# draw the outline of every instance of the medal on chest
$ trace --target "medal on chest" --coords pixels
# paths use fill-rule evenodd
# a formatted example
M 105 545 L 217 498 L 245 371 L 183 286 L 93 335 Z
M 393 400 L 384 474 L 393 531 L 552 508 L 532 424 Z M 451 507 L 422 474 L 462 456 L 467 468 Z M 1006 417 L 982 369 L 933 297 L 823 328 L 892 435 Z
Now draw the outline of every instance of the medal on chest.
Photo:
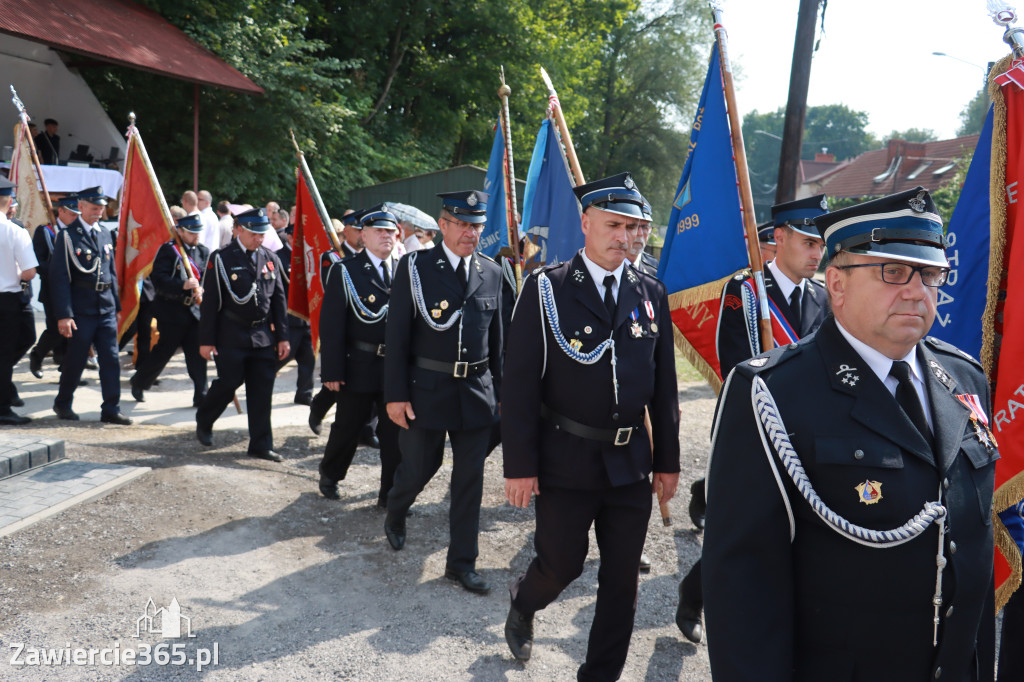
M 655 314 L 653 305 L 651 301 L 645 299 L 644 304 L 644 308 L 650 322 L 649 326 L 651 334 L 656 334 L 658 331 L 658 326 L 655 320 Z
M 994 434 L 991 429 L 989 424 L 989 420 L 982 406 L 980 398 L 977 394 L 957 394 L 956 398 L 971 411 L 970 422 L 976 439 L 989 451 L 994 450 L 997 446 Z
M 641 338 L 643 335 L 643 329 L 639 323 L 638 318 L 638 311 L 636 308 L 629 314 L 632 321 L 630 328 L 630 335 L 634 338 Z

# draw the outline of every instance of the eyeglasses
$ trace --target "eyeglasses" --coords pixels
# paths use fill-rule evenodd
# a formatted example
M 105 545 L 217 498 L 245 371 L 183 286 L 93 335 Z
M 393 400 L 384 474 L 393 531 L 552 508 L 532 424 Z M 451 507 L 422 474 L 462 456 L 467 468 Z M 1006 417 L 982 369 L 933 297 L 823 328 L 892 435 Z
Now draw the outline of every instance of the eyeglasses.
M 915 272 L 920 273 L 922 282 L 927 287 L 940 287 L 946 283 L 951 268 L 936 266 L 913 266 L 902 263 L 869 263 L 840 266 L 834 266 L 838 269 L 845 270 L 856 268 L 879 267 L 883 281 L 890 284 L 899 285 L 904 285 L 910 282 Z
M 443 217 L 442 220 L 446 221 L 462 231 L 471 232 L 482 233 L 485 228 L 485 224 L 479 224 L 469 223 L 465 221 L 451 219 L 447 217 Z

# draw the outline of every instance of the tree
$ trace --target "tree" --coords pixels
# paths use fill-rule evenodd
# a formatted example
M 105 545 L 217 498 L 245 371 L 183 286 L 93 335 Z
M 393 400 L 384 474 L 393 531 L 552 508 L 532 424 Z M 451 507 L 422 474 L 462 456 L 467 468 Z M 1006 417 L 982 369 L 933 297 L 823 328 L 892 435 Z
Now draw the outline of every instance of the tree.
M 957 131 L 957 136 L 963 136 L 975 134 L 980 134 L 990 105 L 985 85 L 983 86 L 969 103 L 964 107 L 959 116 L 961 124 Z
M 934 131 L 930 129 L 909 128 L 903 131 L 894 130 L 888 135 L 884 137 L 884 141 L 893 140 L 902 140 L 910 142 L 926 142 L 938 139 Z

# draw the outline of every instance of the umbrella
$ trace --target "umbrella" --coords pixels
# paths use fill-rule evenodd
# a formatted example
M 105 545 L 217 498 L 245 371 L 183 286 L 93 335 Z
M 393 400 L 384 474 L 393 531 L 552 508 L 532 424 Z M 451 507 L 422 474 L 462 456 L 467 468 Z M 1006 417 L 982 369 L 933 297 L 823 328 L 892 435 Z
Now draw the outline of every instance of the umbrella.
M 439 227 L 435 219 L 421 210 L 413 206 L 405 204 L 388 202 L 387 205 L 389 210 L 397 217 L 399 221 L 408 222 L 418 228 L 430 231 L 438 231 Z

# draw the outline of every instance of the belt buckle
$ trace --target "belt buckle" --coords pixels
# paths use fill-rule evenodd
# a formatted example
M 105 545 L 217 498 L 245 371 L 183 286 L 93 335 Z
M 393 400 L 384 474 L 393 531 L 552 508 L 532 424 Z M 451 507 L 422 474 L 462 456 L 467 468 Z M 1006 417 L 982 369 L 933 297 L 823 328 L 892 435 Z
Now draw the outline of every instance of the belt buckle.
M 468 367 L 469 363 L 465 361 L 458 361 L 454 363 L 454 367 L 453 376 L 456 378 L 467 378 L 468 374 Z
M 377 348 L 376 353 L 377 356 L 382 358 L 385 357 L 385 344 L 378 344 Z
M 615 446 L 619 446 L 628 444 L 630 440 L 633 431 L 633 427 L 623 427 L 618 429 L 617 429 L 613 443 Z
M 101 292 L 105 291 L 105 283 L 103 282 L 97 281 L 94 287 L 94 291 Z
M 183 302 L 183 305 L 187 306 L 191 306 L 192 305 L 194 301 L 194 297 L 190 295 L 190 296 L 186 297 Z

